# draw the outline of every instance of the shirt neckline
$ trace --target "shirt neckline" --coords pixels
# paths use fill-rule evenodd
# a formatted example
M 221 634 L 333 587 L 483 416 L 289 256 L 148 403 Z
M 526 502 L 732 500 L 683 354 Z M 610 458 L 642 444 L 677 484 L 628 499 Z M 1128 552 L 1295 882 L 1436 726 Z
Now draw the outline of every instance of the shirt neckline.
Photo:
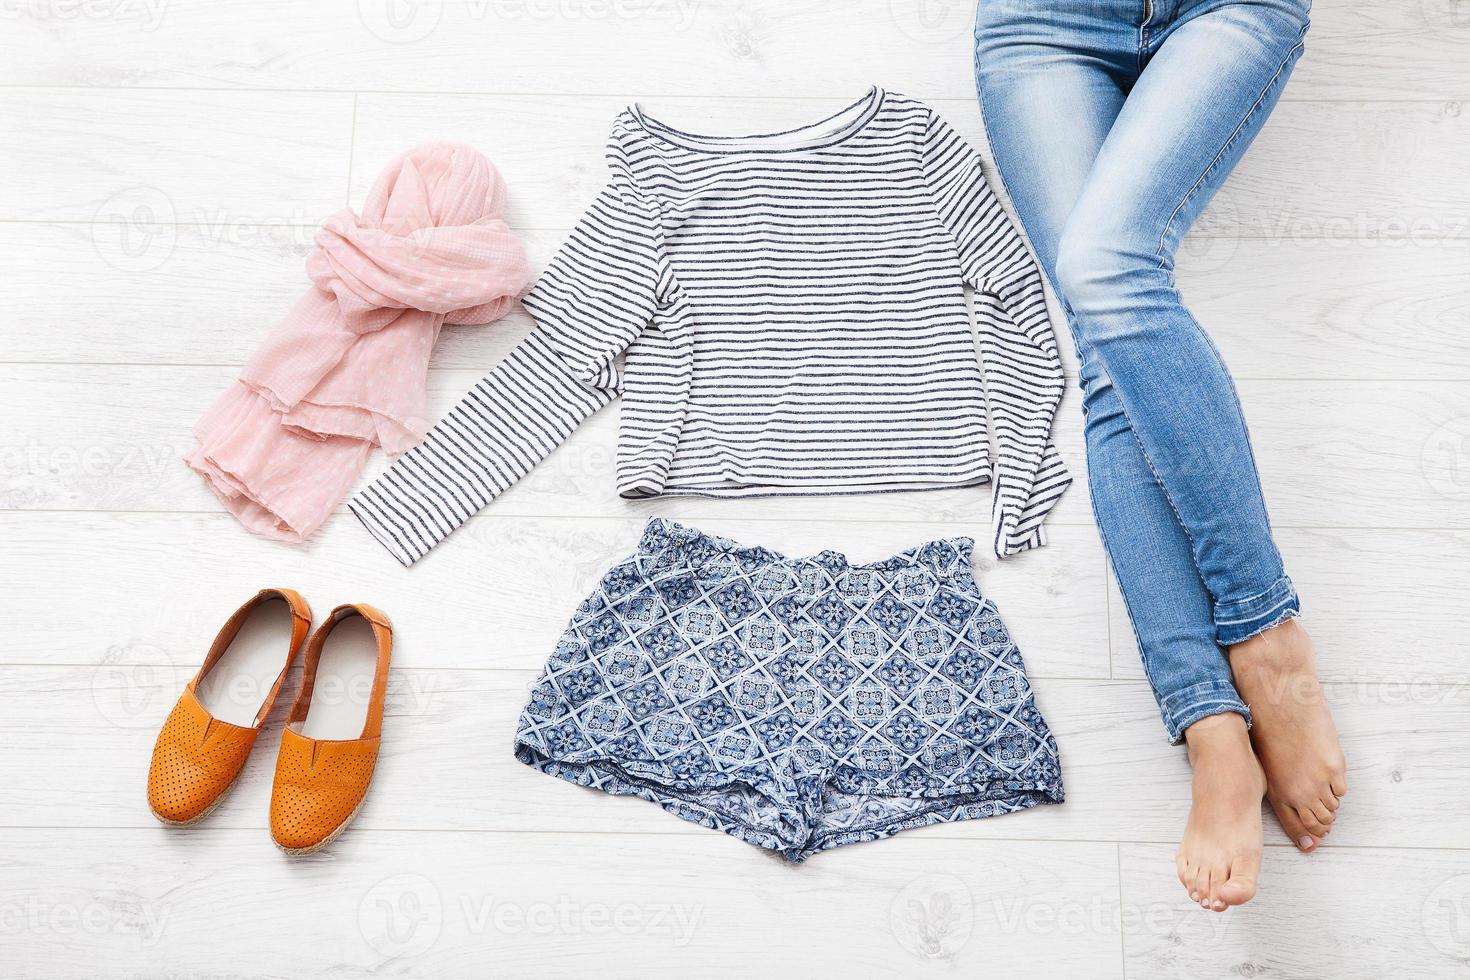
M 882 108 L 885 92 L 875 85 L 854 102 L 816 121 L 786 130 L 745 135 L 695 134 L 678 129 L 648 115 L 637 102 L 628 107 L 629 115 L 645 133 L 663 142 L 694 152 L 722 154 L 765 152 L 788 152 L 831 147 L 849 140 L 868 126 Z

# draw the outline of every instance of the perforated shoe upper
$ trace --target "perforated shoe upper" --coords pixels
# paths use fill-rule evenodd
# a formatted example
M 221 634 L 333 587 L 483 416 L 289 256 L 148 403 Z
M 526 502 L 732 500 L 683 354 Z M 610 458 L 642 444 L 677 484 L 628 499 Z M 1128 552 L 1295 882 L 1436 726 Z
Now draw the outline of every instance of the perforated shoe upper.
M 214 804 L 239 774 L 258 735 L 258 729 L 242 727 L 215 719 L 200 703 L 192 690 L 186 690 L 170 713 L 155 744 L 148 780 L 148 800 L 153 812 L 162 819 L 174 823 L 185 823 L 199 818 Z
M 308 852 L 320 847 L 342 830 L 361 805 L 373 775 L 378 755 L 393 640 L 391 623 L 382 612 L 368 605 L 337 606 L 312 636 L 305 650 L 301 688 L 289 714 L 278 756 L 270 818 L 272 836 L 280 847 L 292 853 Z M 352 739 L 316 739 L 301 733 L 308 716 L 325 641 L 338 624 L 355 616 L 368 620 L 378 647 L 371 690 L 366 704 L 360 737 Z
M 149 771 L 147 795 L 150 808 L 159 819 L 170 824 L 189 824 L 206 815 L 238 776 L 275 701 L 286 674 L 300 650 L 310 628 L 312 610 L 301 595 L 291 589 L 263 589 L 239 607 L 217 634 L 198 672 L 186 683 L 184 692 L 168 716 L 156 740 Z M 226 722 L 213 716 L 198 697 L 199 684 L 216 667 L 250 615 L 264 602 L 283 599 L 291 611 L 291 629 L 280 672 L 264 697 L 250 728 Z
M 375 768 L 380 740 L 376 738 L 343 741 L 311 739 L 289 729 L 283 733 L 277 764 L 270 814 L 272 836 L 280 846 L 293 850 L 309 848 L 324 842 L 350 819 L 364 799 Z

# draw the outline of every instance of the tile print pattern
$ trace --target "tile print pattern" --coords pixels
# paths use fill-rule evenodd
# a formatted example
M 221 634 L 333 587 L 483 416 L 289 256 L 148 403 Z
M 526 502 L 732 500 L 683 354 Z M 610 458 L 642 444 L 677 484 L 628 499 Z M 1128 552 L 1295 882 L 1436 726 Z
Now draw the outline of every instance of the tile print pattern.
M 577 611 L 530 696 L 518 727 L 516 755 L 529 766 L 583 785 L 650 800 L 681 817 L 802 861 L 816 851 L 938 822 L 986 817 L 1064 799 L 1055 742 L 1034 703 L 1023 662 L 997 612 L 974 584 L 969 538 L 934 541 L 878 563 L 855 566 L 834 551 L 795 560 L 763 548 L 749 548 L 661 519 L 653 519 L 644 534 L 638 553 L 611 569 Z

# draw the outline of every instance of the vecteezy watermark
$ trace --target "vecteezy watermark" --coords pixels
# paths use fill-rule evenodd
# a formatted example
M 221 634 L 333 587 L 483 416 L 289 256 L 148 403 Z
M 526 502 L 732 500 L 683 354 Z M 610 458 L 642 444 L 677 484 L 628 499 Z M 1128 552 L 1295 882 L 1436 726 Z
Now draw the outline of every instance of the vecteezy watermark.
M 1470 26 L 1470 0 L 1419 0 L 1420 15 L 1428 26 L 1439 28 L 1462 28 Z M 1400 24 L 1407 22 L 1400 13 Z
M 1258 225 L 1260 235 L 1268 240 L 1289 242 L 1308 247 L 1374 247 L 1387 249 L 1458 242 L 1470 234 L 1470 218 L 1462 214 L 1381 215 L 1361 213 L 1322 216 L 1297 214 L 1283 208 Z
M 91 241 L 100 259 L 121 271 L 133 274 L 152 272 L 167 263 L 186 238 L 192 248 L 263 247 L 282 253 L 304 256 L 310 249 L 321 217 L 298 207 L 287 212 L 258 214 L 215 208 L 179 209 L 169 195 L 155 186 L 139 185 L 120 190 L 100 204 L 91 220 Z M 415 239 L 404 239 L 414 247 L 420 247 Z
M 975 913 L 973 897 L 968 885 L 958 877 L 946 874 L 927 874 L 914 879 L 898 892 L 890 906 L 890 928 L 895 939 L 905 950 L 922 959 L 946 959 L 956 956 L 969 941 L 975 925 Z
M 149 272 L 161 267 L 173 253 L 177 244 L 178 224 L 172 201 L 160 189 L 142 185 L 121 190 L 103 202 L 94 214 L 91 227 L 91 235 L 94 247 L 102 259 L 122 271 L 134 273 Z
M 890 926 L 894 937 L 906 951 L 922 959 L 953 959 L 964 950 L 975 932 L 1046 937 L 1070 937 L 1082 935 L 1118 936 L 1125 931 L 1187 939 L 1190 943 L 1215 944 L 1222 938 L 1229 923 L 1180 898 L 1177 902 L 1121 903 L 1113 896 L 1100 894 L 1077 900 L 1042 898 L 1021 894 L 998 894 L 978 904 L 965 881 L 950 874 L 929 874 L 913 879 L 898 892 L 890 907 Z
M 1460 874 L 1441 883 L 1427 895 L 1421 910 L 1421 922 L 1426 937 L 1434 948 L 1443 955 L 1457 960 L 1470 962 L 1470 874 Z
M 436 676 L 433 672 L 399 670 L 390 676 L 386 693 L 387 711 L 396 717 L 424 717 L 430 713 L 437 690 Z M 334 706 L 366 710 L 371 701 L 376 679 L 373 674 L 361 673 L 348 676 L 319 674 L 314 681 L 311 696 L 312 705 Z M 258 681 L 242 683 L 250 679 L 243 678 L 239 693 L 232 690 L 227 696 L 241 704 L 254 706 L 263 702 L 266 690 L 274 683 L 274 676 Z
M 118 480 L 138 481 L 148 486 L 159 486 L 184 452 L 181 447 L 167 444 L 144 445 L 134 444 L 48 445 L 33 441 L 23 445 L 0 445 L 0 476 L 7 480 L 30 479 L 75 481 Z
M 1391 679 L 1380 675 L 1356 674 L 1333 678 L 1327 690 L 1328 699 L 1335 706 L 1384 706 L 1401 707 L 1464 706 L 1470 703 L 1470 674 L 1451 674 L 1440 671 L 1402 672 Z M 1272 697 L 1289 696 L 1290 691 L 1272 691 Z
M 168 917 L 168 909 L 130 900 L 115 902 L 91 901 L 85 902 L 47 901 L 37 895 L 18 900 L 0 902 L 0 941 L 22 936 L 64 938 L 82 935 L 134 934 L 138 936 L 145 946 L 155 945 L 163 933 Z
M 1239 252 L 1242 239 L 1231 235 L 1189 234 L 1182 240 L 1176 254 L 1176 264 L 1184 266 L 1188 275 L 1192 277 L 1219 271 L 1227 267 Z
M 975 9 L 974 0 L 889 0 L 889 13 L 891 21 L 900 32 L 914 41 L 927 44 L 944 44 L 966 35 L 970 30 Z
M 111 646 L 93 673 L 91 688 L 94 703 L 100 715 L 111 724 L 122 729 L 152 728 L 160 724 L 173 700 L 178 697 L 179 683 L 177 668 L 166 650 L 157 646 L 136 643 Z
M 1213 942 L 1222 937 L 1229 923 L 1227 917 L 1213 915 L 1182 899 L 1176 902 L 1120 903 L 1115 898 L 1095 895 L 1086 900 L 1044 901 L 1021 896 L 992 899 L 987 906 L 994 929 L 1002 933 L 1044 936 L 1117 935 L 1126 932 L 1189 937 L 1191 942 Z
M 107 445 L 48 445 L 33 442 L 23 445 L 0 445 L 0 506 L 16 509 L 43 507 L 59 499 L 111 494 L 120 487 L 137 493 L 153 490 L 164 485 L 182 453 L 181 448 L 173 446 Z
M 665 936 L 675 949 L 688 946 L 703 916 L 702 904 L 579 901 L 563 894 L 546 901 L 499 897 L 488 894 L 461 893 L 447 901 L 440 889 L 427 875 L 406 873 L 383 879 L 365 893 L 358 909 L 359 929 L 366 943 L 376 952 L 388 958 L 421 954 L 436 945 L 450 917 L 467 935 L 552 936 Z
M 365 893 L 359 904 L 358 923 L 360 934 L 374 951 L 387 958 L 418 955 L 430 949 L 437 941 L 443 926 L 443 901 L 437 886 L 423 874 L 405 873 L 382 879 Z
M 473 901 L 466 895 L 460 904 L 471 934 L 491 932 L 508 935 L 666 936 L 673 948 L 682 948 L 688 945 L 702 917 L 703 905 L 688 906 L 676 903 L 598 902 L 580 902 L 563 895 L 549 901 L 528 901 L 506 900 L 485 896 Z
M 157 29 L 163 20 L 168 0 L 0 0 L 0 20 L 12 20 L 29 19 L 45 23 L 83 20 L 92 21 L 111 21 L 138 24 L 142 31 L 151 32 Z
M 443 0 L 357 0 L 358 18 L 369 33 L 388 44 L 408 44 L 422 41 L 448 22 L 467 20 L 473 22 L 492 20 L 503 23 L 522 21 L 569 21 L 664 20 L 676 31 L 686 31 L 694 20 L 699 0 L 459 0 L 451 4 Z
M 93 675 L 93 698 L 102 717 L 119 728 L 152 728 L 159 723 L 184 682 L 183 668 L 171 662 L 165 650 L 144 643 L 111 647 Z M 258 711 L 277 682 L 275 673 L 257 674 L 240 673 L 216 677 L 212 672 L 200 684 L 196 695 L 208 702 L 212 713 L 246 719 Z M 397 672 L 390 678 L 387 694 L 388 710 L 397 717 L 428 715 L 436 690 L 434 675 L 426 672 Z M 312 706 L 331 706 L 365 710 L 373 694 L 374 678 L 369 673 L 351 676 L 329 675 L 316 678 L 311 695 Z
M 1422 474 L 1433 490 L 1445 498 L 1456 500 L 1470 500 L 1470 416 L 1462 416 L 1446 421 L 1431 432 L 1421 449 L 1420 457 Z
M 443 14 L 444 0 L 357 0 L 358 19 L 370 34 L 387 43 L 406 44 L 423 40 L 437 29 Z

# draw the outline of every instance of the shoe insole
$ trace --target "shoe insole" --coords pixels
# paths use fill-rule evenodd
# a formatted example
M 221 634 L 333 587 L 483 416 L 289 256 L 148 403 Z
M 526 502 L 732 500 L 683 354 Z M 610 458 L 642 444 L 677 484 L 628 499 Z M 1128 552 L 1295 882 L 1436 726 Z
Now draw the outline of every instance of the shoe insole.
M 205 676 L 196 693 L 204 708 L 217 719 L 240 726 L 253 727 L 259 711 L 285 665 L 289 649 L 292 625 L 290 609 L 285 600 L 277 598 L 264 601 L 254 608 L 218 662 Z
M 326 640 L 318 666 L 307 716 L 299 727 L 299 733 L 309 738 L 334 740 L 361 738 L 366 721 L 377 661 L 377 641 L 370 622 L 362 616 L 353 616 L 336 626 Z

